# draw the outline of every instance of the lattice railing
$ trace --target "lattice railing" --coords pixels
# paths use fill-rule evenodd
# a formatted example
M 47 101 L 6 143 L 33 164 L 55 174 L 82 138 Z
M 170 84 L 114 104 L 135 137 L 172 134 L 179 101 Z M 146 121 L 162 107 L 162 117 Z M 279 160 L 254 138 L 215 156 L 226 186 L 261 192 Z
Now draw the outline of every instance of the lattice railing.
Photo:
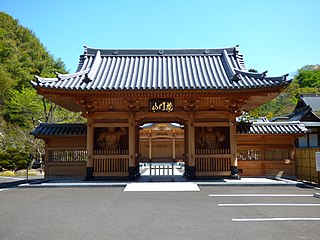
M 230 154 L 230 149 L 196 149 L 195 152 L 198 155 L 217 154 Z
M 48 161 L 51 162 L 83 162 L 87 161 L 87 151 L 85 150 L 49 150 L 48 153 Z
M 196 167 L 196 171 L 199 172 L 221 172 L 230 171 L 231 161 L 231 157 L 214 157 L 204 156 L 206 157 L 197 156 L 195 159 Z
M 120 150 L 117 149 L 113 150 L 94 150 L 94 155 L 127 155 L 128 153 L 128 149 L 122 149 Z
M 93 160 L 94 172 L 101 173 L 105 173 L 124 172 L 128 172 L 129 162 L 129 158 L 126 156 L 119 157 L 121 156 L 117 157 L 114 157 L 110 158 L 104 157 L 106 158 L 94 158 Z

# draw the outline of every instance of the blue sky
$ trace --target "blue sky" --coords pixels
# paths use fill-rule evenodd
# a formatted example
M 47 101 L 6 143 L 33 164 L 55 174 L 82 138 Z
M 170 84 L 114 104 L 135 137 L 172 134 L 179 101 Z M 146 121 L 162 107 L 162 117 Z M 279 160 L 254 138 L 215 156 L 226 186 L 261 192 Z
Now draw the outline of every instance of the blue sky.
M 0 0 L 0 10 L 9 14 L 19 20 L 20 24 L 32 30 L 40 40 L 55 58 L 61 58 L 70 72 L 74 72 L 78 64 L 79 56 L 84 50 L 84 45 L 96 48 L 119 49 L 139 49 L 194 48 L 219 48 L 240 45 L 240 51 L 244 56 L 246 66 L 261 71 L 268 70 L 268 76 L 276 76 L 294 72 L 306 64 L 320 64 L 320 0 L 226 0 L 222 1 L 208 0 L 161 0 L 157 1 L 147 0 L 92 0 L 88 1 L 80 0 L 56 0 L 52 1 L 36 0 Z

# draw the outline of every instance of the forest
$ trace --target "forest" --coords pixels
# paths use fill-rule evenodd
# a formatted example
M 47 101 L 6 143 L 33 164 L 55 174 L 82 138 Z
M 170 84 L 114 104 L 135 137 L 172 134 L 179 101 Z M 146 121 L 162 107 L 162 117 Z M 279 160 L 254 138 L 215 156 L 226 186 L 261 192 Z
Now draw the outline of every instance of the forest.
M 35 89 L 31 86 L 30 81 L 34 80 L 35 75 L 43 77 L 55 77 L 54 72 L 67 73 L 64 63 L 61 59 L 56 59 L 45 47 L 36 36 L 34 32 L 19 24 L 19 21 L 14 19 L 6 13 L 0 12 L 0 167 L 7 169 L 19 169 L 24 168 L 34 160 L 39 160 L 44 152 L 42 141 L 34 138 L 30 133 L 39 123 L 75 123 L 86 121 L 81 117 L 81 113 L 76 113 L 70 112 L 47 100 L 36 93 Z M 298 70 L 292 82 L 288 88 L 276 98 L 266 104 L 255 109 L 248 113 L 243 113 L 246 119 L 251 119 L 259 117 L 266 117 L 270 119 L 277 116 L 283 116 L 292 112 L 296 104 L 301 93 L 320 93 L 320 65 L 307 65 Z
M 66 73 L 65 66 L 61 59 L 55 59 L 43 45 L 32 31 L 20 25 L 19 22 L 6 13 L 0 12 L 0 167 L 7 169 L 18 169 L 25 168 L 27 164 L 34 160 L 38 160 L 43 152 L 43 145 L 42 141 L 34 138 L 30 133 L 39 123 L 62 123 L 85 122 L 80 113 L 72 113 L 62 108 L 38 95 L 29 82 L 35 80 L 34 76 L 51 77 L 55 77 L 54 71 Z

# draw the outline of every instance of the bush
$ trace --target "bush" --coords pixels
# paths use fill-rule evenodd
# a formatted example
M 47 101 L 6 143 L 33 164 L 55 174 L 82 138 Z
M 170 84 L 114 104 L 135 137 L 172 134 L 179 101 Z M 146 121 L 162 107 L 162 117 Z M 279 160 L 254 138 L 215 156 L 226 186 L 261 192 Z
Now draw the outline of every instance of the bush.
M 17 164 L 16 165 L 18 170 L 27 168 L 27 163 L 29 163 L 25 160 L 21 160 L 17 161 Z
M 5 152 L 0 152 L 0 160 L 10 160 L 11 157 L 9 153 Z
M 10 161 L 6 160 L 1 160 L 0 162 L 0 166 L 6 169 L 12 169 L 13 165 Z
M 23 155 L 18 154 L 16 155 L 11 159 L 15 162 L 18 162 L 20 160 L 25 160 L 25 157 L 21 156 Z
M 10 148 L 6 149 L 6 152 L 10 154 L 12 156 L 14 156 L 18 154 L 19 153 L 19 149 L 17 148 Z

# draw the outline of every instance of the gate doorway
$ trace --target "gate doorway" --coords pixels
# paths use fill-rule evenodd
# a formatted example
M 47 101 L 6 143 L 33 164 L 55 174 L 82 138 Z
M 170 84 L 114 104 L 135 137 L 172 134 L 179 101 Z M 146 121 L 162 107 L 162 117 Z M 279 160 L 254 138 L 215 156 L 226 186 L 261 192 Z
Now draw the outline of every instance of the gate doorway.
M 163 181 L 174 181 L 177 179 L 182 179 L 185 172 L 185 142 L 184 125 L 177 123 L 144 123 L 139 128 L 139 173 L 142 178 L 146 178 L 150 181 L 156 180 Z

